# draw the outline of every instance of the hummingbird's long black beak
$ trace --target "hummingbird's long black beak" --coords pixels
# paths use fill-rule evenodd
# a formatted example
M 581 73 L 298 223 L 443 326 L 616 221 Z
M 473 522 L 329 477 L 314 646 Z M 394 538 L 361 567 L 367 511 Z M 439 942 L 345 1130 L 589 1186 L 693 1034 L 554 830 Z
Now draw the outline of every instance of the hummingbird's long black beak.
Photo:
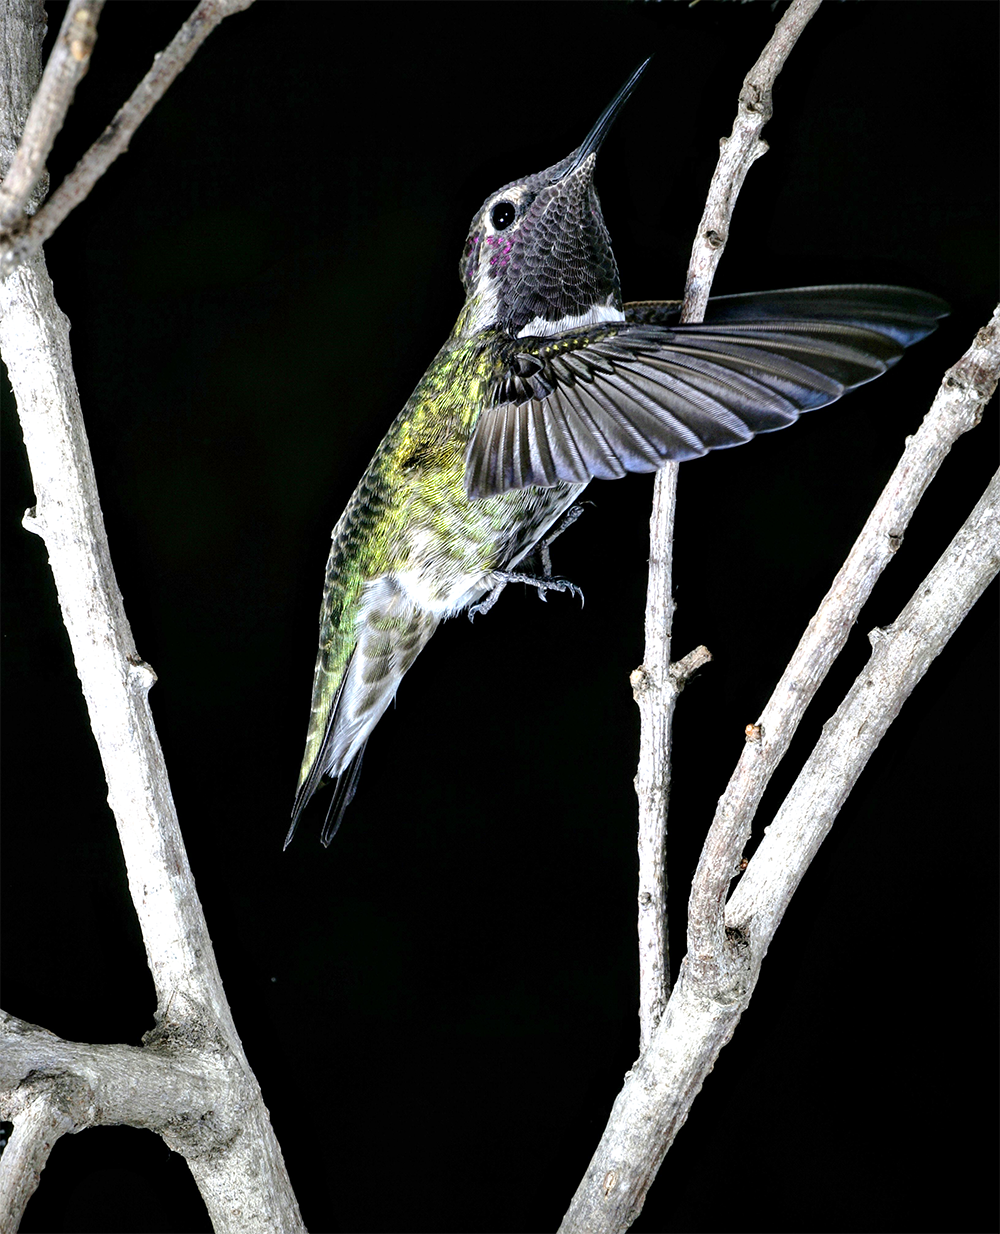
M 575 153 L 569 167 L 563 172 L 563 176 L 571 174 L 587 158 L 598 150 L 618 114 L 628 99 L 652 57 L 649 57 L 637 68 L 603 112 L 582 144 Z

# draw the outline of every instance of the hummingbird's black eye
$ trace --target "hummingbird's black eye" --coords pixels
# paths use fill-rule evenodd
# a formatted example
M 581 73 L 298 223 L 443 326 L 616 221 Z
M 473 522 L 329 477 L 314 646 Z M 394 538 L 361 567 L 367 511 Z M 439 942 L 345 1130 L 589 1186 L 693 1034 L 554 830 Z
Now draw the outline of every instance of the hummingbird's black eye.
M 490 219 L 495 230 L 503 230 L 512 223 L 516 215 L 515 207 L 510 201 L 504 200 L 496 204 L 491 211 Z

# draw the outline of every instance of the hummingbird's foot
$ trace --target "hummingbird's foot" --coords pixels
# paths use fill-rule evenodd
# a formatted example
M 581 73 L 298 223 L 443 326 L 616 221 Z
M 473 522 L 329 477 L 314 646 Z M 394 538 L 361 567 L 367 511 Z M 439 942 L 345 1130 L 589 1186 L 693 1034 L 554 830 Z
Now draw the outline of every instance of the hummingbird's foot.
M 487 613 L 494 605 L 508 583 L 519 582 L 535 587 L 542 601 L 546 600 L 546 591 L 568 592 L 581 598 L 581 606 L 585 600 L 581 589 L 567 580 L 548 577 L 540 577 L 524 573 L 495 571 L 492 576 L 498 582 L 484 599 L 468 610 L 470 622 L 478 615 Z
M 544 577 L 549 579 L 552 575 L 552 567 L 550 549 L 550 545 L 581 516 L 584 511 L 584 503 L 579 503 L 570 507 L 564 514 L 559 522 L 540 543 L 537 550 L 539 555 Z

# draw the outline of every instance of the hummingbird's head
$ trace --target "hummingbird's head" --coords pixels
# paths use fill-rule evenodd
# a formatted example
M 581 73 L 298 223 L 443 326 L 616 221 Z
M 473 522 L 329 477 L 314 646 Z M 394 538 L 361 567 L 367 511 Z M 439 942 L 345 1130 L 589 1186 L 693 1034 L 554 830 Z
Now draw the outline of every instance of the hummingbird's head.
M 469 313 L 464 332 L 472 333 L 496 325 L 511 335 L 556 333 L 573 327 L 621 317 L 621 300 L 618 273 L 594 182 L 597 151 L 609 128 L 646 66 L 648 59 L 633 75 L 604 112 L 582 145 L 566 158 L 539 173 L 511 183 L 489 196 L 473 219 L 460 267 Z

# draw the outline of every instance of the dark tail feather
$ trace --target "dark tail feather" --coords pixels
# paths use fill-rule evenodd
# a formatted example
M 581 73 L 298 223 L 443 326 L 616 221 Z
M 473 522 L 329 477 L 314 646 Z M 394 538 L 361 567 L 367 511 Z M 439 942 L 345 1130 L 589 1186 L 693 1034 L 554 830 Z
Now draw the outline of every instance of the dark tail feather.
M 328 846 L 339 828 L 345 811 L 355 794 L 366 742 L 360 748 L 343 772 L 336 779 L 321 836 L 321 844 Z M 304 798 L 301 792 L 297 797 L 291 823 L 283 845 L 283 851 L 288 848 L 294 836 L 302 810 L 318 786 L 319 776 L 309 787 L 308 794 Z
M 363 743 L 348 765 L 337 779 L 320 838 L 324 847 L 329 846 L 339 828 L 345 811 L 355 794 L 366 743 Z

